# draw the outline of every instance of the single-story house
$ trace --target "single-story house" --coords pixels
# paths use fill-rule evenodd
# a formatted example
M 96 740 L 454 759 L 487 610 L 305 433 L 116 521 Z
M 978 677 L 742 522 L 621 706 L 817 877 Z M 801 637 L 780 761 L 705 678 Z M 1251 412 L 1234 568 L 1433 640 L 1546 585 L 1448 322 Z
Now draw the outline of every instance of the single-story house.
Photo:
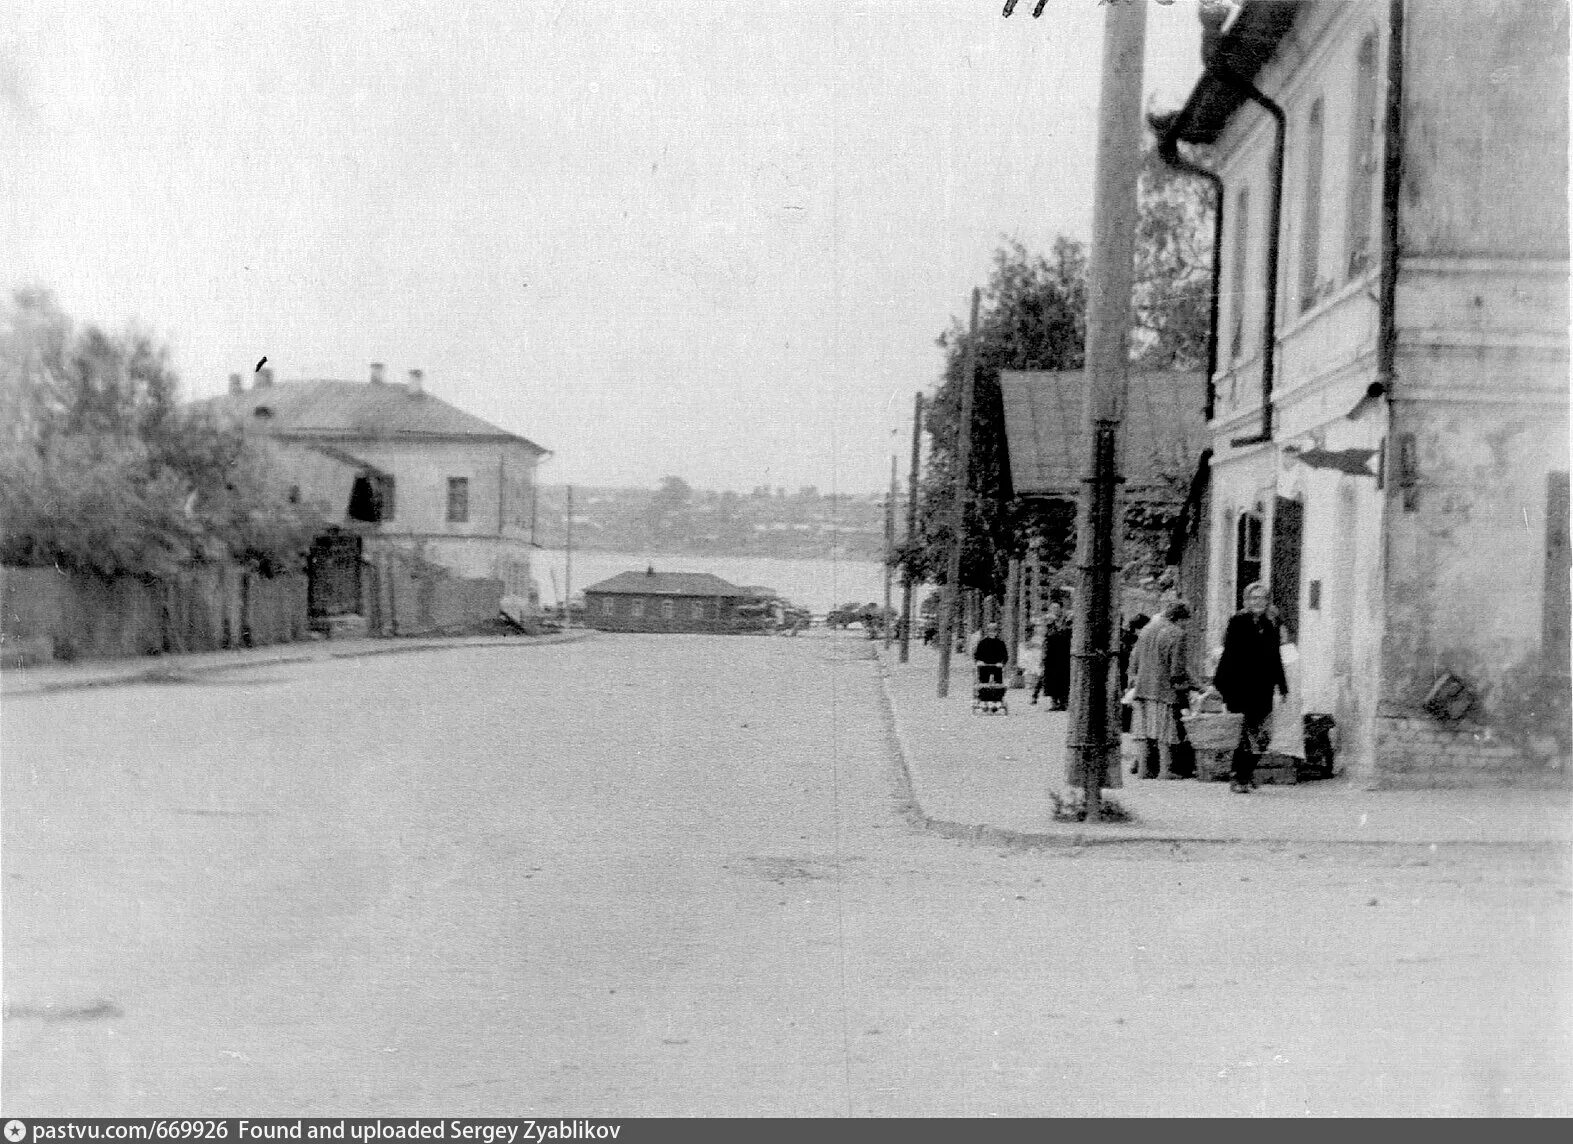
M 662 573 L 650 567 L 644 572 L 624 572 L 583 589 L 586 605 L 583 623 L 604 631 L 714 633 L 739 631 L 759 627 L 758 617 L 745 609 L 759 602 L 754 592 L 707 573 Z

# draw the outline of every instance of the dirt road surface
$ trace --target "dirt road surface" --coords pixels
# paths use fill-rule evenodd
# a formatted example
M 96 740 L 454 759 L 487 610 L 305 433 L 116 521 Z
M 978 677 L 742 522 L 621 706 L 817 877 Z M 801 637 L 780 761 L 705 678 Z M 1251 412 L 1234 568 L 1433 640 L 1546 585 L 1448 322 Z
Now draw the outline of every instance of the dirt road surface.
M 460 650 L 252 668 L 195 681 L 15 697 L 3 708 L 4 1108 L 9 1115 L 636 1115 L 1569 1114 L 1573 986 L 1567 854 L 1539 849 L 1165 845 L 1017 850 L 946 841 L 912 829 L 896 811 L 897 776 L 874 667 L 858 639 L 605 636 L 574 645 Z

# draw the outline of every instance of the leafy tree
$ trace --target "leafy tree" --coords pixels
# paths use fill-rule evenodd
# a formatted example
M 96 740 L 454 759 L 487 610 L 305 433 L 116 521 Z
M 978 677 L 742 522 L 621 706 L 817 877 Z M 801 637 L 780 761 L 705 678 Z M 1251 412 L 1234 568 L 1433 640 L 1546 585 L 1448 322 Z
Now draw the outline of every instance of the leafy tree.
M 1001 595 L 1010 560 L 1034 543 L 1050 568 L 1068 565 L 1074 554 L 1075 505 L 1069 502 L 1028 502 L 1016 497 L 1010 484 L 999 379 L 1002 369 L 1075 370 L 1084 364 L 1087 256 L 1081 242 L 1060 236 L 1048 257 L 1030 252 L 1019 239 L 1004 238 L 981 298 L 975 381 L 970 496 L 965 507 L 962 585 Z M 1146 369 L 1199 368 L 1205 359 L 1210 278 L 1211 210 L 1201 192 L 1149 152 L 1141 175 L 1133 308 L 1132 359 Z M 930 448 L 921 484 L 918 534 L 897 548 L 896 564 L 921 579 L 943 583 L 947 573 L 955 498 L 956 435 L 968 332 L 958 320 L 936 340 L 946 357 L 942 382 L 925 411 Z M 1126 514 L 1127 575 L 1144 578 L 1161 572 L 1166 532 L 1173 511 L 1164 505 L 1131 503 Z M 1168 479 L 1182 489 L 1188 474 L 1171 474 Z
M 0 559 L 9 564 L 48 565 L 113 574 L 163 575 L 196 562 L 231 560 L 271 573 L 298 566 L 317 524 L 314 512 L 281 496 L 238 429 L 220 427 L 208 415 L 178 405 L 178 379 L 169 364 L 167 350 L 144 333 L 110 336 L 92 325 L 77 332 L 46 291 L 23 290 L 0 310 L 0 410 L 11 430 L 0 443 Z

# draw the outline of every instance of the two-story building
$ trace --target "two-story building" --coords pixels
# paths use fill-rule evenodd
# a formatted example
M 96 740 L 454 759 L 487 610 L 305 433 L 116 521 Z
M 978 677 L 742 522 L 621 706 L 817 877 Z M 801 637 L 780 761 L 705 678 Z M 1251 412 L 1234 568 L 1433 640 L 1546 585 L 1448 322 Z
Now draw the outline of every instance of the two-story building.
M 426 390 L 421 371 L 411 371 L 405 384 L 387 382 L 381 364 L 372 365 L 368 382 L 314 380 L 274 383 L 271 368 L 260 369 L 249 389 L 233 374 L 228 393 L 207 403 L 220 417 L 243 428 L 271 458 L 277 479 L 290 483 L 292 495 L 322 505 L 330 521 L 363 533 L 370 548 L 414 550 L 460 577 L 500 579 L 505 595 L 531 601 L 538 597 L 531 570 L 535 467 L 548 450 L 443 401 Z
M 1178 114 L 1154 120 L 1168 150 L 1221 179 L 1215 358 L 1207 399 L 1211 451 L 1207 631 L 1214 645 L 1248 582 L 1265 580 L 1300 656 L 1301 708 L 1336 715 L 1349 773 L 1370 784 L 1436 785 L 1554 773 L 1562 755 L 1526 694 L 1566 692 L 1568 637 L 1568 6 L 1539 0 L 1501 0 L 1487 4 L 1250 1 L 1202 9 L 1204 72 Z

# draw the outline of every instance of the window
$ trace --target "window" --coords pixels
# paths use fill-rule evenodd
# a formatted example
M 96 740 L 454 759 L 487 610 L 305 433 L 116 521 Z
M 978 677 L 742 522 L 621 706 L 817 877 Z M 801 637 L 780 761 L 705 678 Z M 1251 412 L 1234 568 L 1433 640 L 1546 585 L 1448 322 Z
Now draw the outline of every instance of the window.
M 615 612 L 615 602 L 614 598 L 610 596 L 602 597 L 601 604 L 601 611 L 604 616 L 613 616 Z
M 1231 277 L 1231 315 L 1230 358 L 1238 358 L 1242 352 L 1244 333 L 1244 314 L 1247 291 L 1246 277 L 1249 206 L 1248 187 L 1242 187 L 1237 196 Z
M 1319 267 L 1323 153 L 1323 100 L 1319 96 L 1313 103 L 1309 113 L 1306 130 L 1305 176 L 1299 275 L 1299 308 L 1303 312 L 1311 308 L 1320 296 Z
M 705 619 L 705 606 L 703 601 L 694 601 L 692 605 L 692 620 L 699 621 Z
M 664 619 L 670 620 L 675 618 L 676 605 L 674 600 L 669 599 L 662 602 L 662 615 Z
M 1347 218 L 1347 274 L 1352 278 L 1369 269 L 1373 261 L 1372 220 L 1376 173 L 1379 161 L 1376 149 L 1378 140 L 1376 113 L 1376 38 L 1373 32 L 1365 36 L 1360 45 L 1356 63 L 1355 99 L 1351 122 L 1351 139 L 1348 213 Z
M 448 477 L 447 516 L 448 522 L 460 523 L 469 521 L 468 487 L 468 478 L 462 477 Z
M 379 523 L 393 520 L 395 507 L 394 480 L 391 475 L 362 472 L 354 481 L 346 514 L 350 519 L 366 523 Z
M 642 597 L 633 597 L 630 601 L 630 616 L 634 618 L 640 618 L 644 616 L 645 612 L 645 599 Z

